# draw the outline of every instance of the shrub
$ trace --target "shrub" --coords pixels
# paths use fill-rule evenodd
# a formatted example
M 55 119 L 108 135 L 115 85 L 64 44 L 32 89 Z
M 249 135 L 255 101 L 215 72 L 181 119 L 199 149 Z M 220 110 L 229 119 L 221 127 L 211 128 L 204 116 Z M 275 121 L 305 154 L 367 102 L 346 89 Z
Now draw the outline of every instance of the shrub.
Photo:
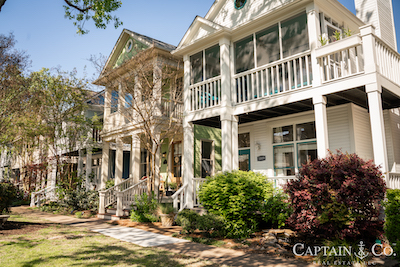
M 200 215 L 194 211 L 190 210 L 181 210 L 183 211 L 179 212 L 176 220 L 177 225 L 182 226 L 183 230 L 184 233 L 189 234 L 193 233 L 197 228 L 198 227 L 197 222 L 199 219 Z
M 156 214 L 157 208 L 157 200 L 155 195 L 153 191 L 151 195 L 147 195 L 147 193 L 144 193 L 140 196 L 135 195 L 136 210 L 132 209 L 131 211 L 131 215 L 130 217 L 132 221 L 139 222 L 156 222 L 160 220 Z
M 393 248 L 396 250 L 396 254 L 400 257 L 400 189 L 387 189 L 387 201 L 384 202 L 386 219 L 385 218 L 385 223 L 384 227 L 386 236 L 391 244 L 396 243 L 396 246 Z
M 261 211 L 263 220 L 269 224 L 274 228 L 280 228 L 285 226 L 286 222 L 289 217 L 291 213 L 291 209 L 289 205 L 288 196 L 279 190 L 278 192 L 266 199 L 262 207 Z
M 97 191 L 93 190 L 87 190 L 81 186 L 78 186 L 75 190 L 67 189 L 59 189 L 58 191 L 59 201 L 59 205 L 62 207 L 74 210 L 86 210 L 97 211 L 99 203 L 99 196 Z
M 157 210 L 158 214 L 171 214 L 176 213 L 176 209 L 173 207 L 172 203 L 159 203 L 158 206 Z
M 223 217 L 213 214 L 205 214 L 201 216 L 200 215 L 197 221 L 197 229 L 201 230 L 206 232 L 208 236 L 217 237 L 224 237 L 226 234 L 226 221 Z
M 106 189 L 108 189 L 114 186 L 115 185 L 115 181 L 113 180 L 110 180 L 106 181 Z
M 199 194 L 200 200 L 205 209 L 210 213 L 221 216 L 226 220 L 226 231 L 227 237 L 238 238 L 243 238 L 248 236 L 256 230 L 261 219 L 260 210 L 261 210 L 263 201 L 272 195 L 273 188 L 271 183 L 267 182 L 267 178 L 263 175 L 252 172 L 234 171 L 218 174 L 214 178 L 210 178 L 203 184 Z
M 8 182 L 1 182 L 0 185 L 0 214 L 6 213 L 10 212 L 10 208 L 15 200 L 17 200 L 18 194 L 18 190 L 12 183 Z
M 285 192 L 289 195 L 293 212 L 287 223 L 300 233 L 307 234 L 317 238 L 334 239 L 377 238 L 382 232 L 384 222 L 377 220 L 380 212 L 377 203 L 383 199 L 386 188 L 379 168 L 370 161 L 366 162 L 355 154 L 344 154 L 338 151 L 337 155 L 330 153 L 325 159 L 317 159 L 304 165 L 299 172 L 298 179 L 288 183 Z

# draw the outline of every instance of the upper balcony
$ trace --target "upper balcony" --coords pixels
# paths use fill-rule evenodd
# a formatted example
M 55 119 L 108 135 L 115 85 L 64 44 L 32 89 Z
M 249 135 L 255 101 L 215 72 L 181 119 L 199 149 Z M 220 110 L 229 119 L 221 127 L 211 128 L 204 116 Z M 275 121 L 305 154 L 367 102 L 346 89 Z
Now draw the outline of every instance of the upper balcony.
M 259 100 L 272 98 L 287 95 L 306 90 L 318 89 L 346 80 L 346 86 L 337 87 L 337 91 L 360 87 L 366 84 L 370 80 L 356 79 L 371 73 L 377 73 L 386 81 L 397 88 L 400 86 L 400 54 L 375 35 L 372 27 L 365 26 L 361 33 L 333 42 L 312 50 L 305 51 L 289 57 L 279 60 L 236 74 L 231 69 L 230 78 L 230 97 L 232 106 L 238 106 Z M 188 105 L 189 112 L 193 112 L 221 106 L 222 93 L 221 86 L 221 75 L 189 86 L 190 105 Z

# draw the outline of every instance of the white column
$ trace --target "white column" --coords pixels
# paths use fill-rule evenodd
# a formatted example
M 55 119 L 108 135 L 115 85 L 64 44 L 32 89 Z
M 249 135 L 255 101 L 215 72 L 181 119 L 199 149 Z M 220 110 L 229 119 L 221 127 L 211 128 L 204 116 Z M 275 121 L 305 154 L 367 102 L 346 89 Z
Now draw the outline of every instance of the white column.
M 116 139 L 116 148 L 115 167 L 115 185 L 120 184 L 123 180 L 122 176 L 123 172 L 123 142 L 121 138 L 119 137 L 117 138 Z
M 317 153 L 319 158 L 325 158 L 327 155 L 329 147 L 328 134 L 327 120 L 326 107 L 326 97 L 321 95 L 317 96 L 314 96 L 313 99 L 315 118 L 316 133 L 317 141 Z
M 187 55 L 186 54 L 183 58 L 184 62 L 184 90 L 183 94 L 184 106 L 184 114 L 187 114 L 190 110 L 191 106 L 190 95 L 189 86 L 190 88 L 190 68 L 191 70 L 190 61 L 190 57 Z
M 102 156 L 101 175 L 101 181 L 100 190 L 104 190 L 106 187 L 106 183 L 108 179 L 109 173 L 109 155 L 110 143 L 104 140 L 103 139 Z
M 105 90 L 105 99 L 104 108 L 103 121 L 104 127 L 103 131 L 105 131 L 109 130 L 109 124 L 110 124 L 109 120 L 109 116 L 111 112 L 111 89 L 107 88 Z
M 158 149 L 154 143 L 153 145 L 153 152 L 155 157 L 154 162 L 155 166 L 154 167 L 155 174 L 154 172 L 154 191 L 157 197 L 159 195 L 160 177 L 160 156 L 161 146 L 158 146 Z M 159 133 L 157 138 L 158 140 L 159 138 Z
M 135 184 L 139 182 L 140 180 L 140 152 L 141 154 L 140 147 L 140 138 L 137 134 L 133 134 L 132 136 L 131 151 L 131 155 L 130 153 L 131 159 L 131 167 L 130 169 L 131 175 L 133 178 Z
M 321 85 L 321 76 L 320 67 L 318 61 L 316 57 L 315 50 L 319 45 L 320 26 L 319 17 L 319 11 L 318 6 L 317 8 L 313 2 L 306 7 L 307 13 L 307 20 L 309 40 L 311 51 L 311 61 L 313 76 L 313 86 Z
M 375 36 L 374 38 L 375 30 L 375 28 L 371 25 L 365 25 L 367 26 L 360 27 L 360 34 L 362 38 L 362 42 L 364 58 L 364 72 L 367 73 L 371 73 L 376 72 L 378 68 L 376 64 L 377 60 L 376 59 Z
M 90 188 L 90 178 L 92 174 L 92 148 L 88 148 L 90 147 L 86 148 L 86 190 L 89 190 Z
M 183 145 L 183 152 L 184 150 L 183 157 L 183 181 L 184 185 L 188 184 L 186 198 L 187 208 L 193 208 L 193 188 L 194 168 L 193 170 L 194 162 L 194 137 L 193 124 L 189 122 L 184 122 L 183 135 L 184 140 Z
M 233 170 L 232 169 L 232 122 L 230 119 L 221 117 L 221 125 L 222 145 L 222 171 L 224 172 Z
M 239 168 L 238 142 L 238 117 L 236 116 L 231 116 L 233 117 L 232 124 L 232 170 L 238 170 Z
M 367 84 L 366 87 L 366 91 L 368 98 L 368 102 L 370 119 L 371 127 L 372 139 L 372 143 L 374 155 L 374 160 L 375 164 L 381 167 L 381 172 L 385 175 L 388 170 L 388 166 L 387 151 L 385 133 L 383 113 L 382 105 L 381 90 L 381 86 L 378 84 Z
M 83 149 L 78 149 L 78 160 L 77 175 L 80 176 L 83 174 L 83 155 L 84 157 Z
M 55 158 L 50 161 L 50 175 L 47 186 L 49 188 L 54 187 L 56 186 L 57 170 L 57 159 Z
M 231 81 L 230 58 L 230 41 L 228 38 L 224 37 L 224 38 L 220 39 L 219 43 L 220 47 L 220 56 L 221 78 L 221 106 L 224 107 L 230 106 L 232 105 L 231 100 Z

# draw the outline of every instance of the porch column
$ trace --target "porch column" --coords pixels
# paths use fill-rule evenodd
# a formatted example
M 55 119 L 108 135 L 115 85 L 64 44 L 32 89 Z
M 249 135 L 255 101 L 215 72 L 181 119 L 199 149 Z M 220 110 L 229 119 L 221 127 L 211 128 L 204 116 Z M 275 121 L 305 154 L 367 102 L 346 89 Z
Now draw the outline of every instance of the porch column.
M 77 173 L 78 177 L 82 175 L 83 173 L 83 155 L 84 157 L 83 149 L 78 149 L 78 162 Z
M 131 155 L 130 153 L 131 159 L 131 175 L 133 178 L 134 184 L 138 183 L 140 180 L 140 152 L 141 154 L 140 147 L 140 138 L 137 134 L 133 134 L 132 136 L 131 151 Z
M 225 116 L 225 118 L 221 116 L 221 121 L 222 153 L 222 171 L 224 172 L 233 170 L 232 169 L 232 153 L 233 155 L 232 146 L 232 122 L 230 118 L 227 118 L 230 116 Z
M 101 175 L 101 179 L 100 190 L 104 190 L 106 187 L 106 183 L 108 179 L 109 173 L 109 155 L 110 143 L 104 140 L 103 139 L 102 156 Z
M 190 85 L 190 74 L 191 70 L 190 57 L 187 55 L 186 54 L 183 58 L 184 64 L 184 92 L 183 90 L 184 115 L 190 111 L 191 107 L 190 93 L 189 89 Z
M 236 116 L 232 116 L 233 120 L 232 121 L 232 161 L 232 170 L 237 170 L 239 169 L 239 165 L 238 144 L 238 117 Z
M 314 96 L 313 99 L 315 118 L 316 133 L 317 141 L 317 153 L 319 158 L 325 158 L 327 154 L 329 148 L 328 133 L 327 121 L 326 106 L 326 97 L 321 95 L 317 96 Z
M 111 90 L 110 88 L 106 88 L 105 91 L 105 96 L 104 108 L 103 121 L 104 127 L 103 131 L 108 131 L 110 122 L 109 121 L 109 116 L 111 112 L 111 94 L 112 96 Z
M 193 188 L 194 168 L 193 170 L 194 162 L 194 133 L 193 124 L 190 122 L 184 122 L 183 135 L 184 140 L 183 145 L 183 183 L 188 186 L 185 197 L 186 197 L 187 208 L 193 208 L 194 203 L 193 200 Z
M 219 41 L 220 49 L 220 59 L 221 87 L 221 106 L 223 107 L 232 106 L 231 99 L 231 81 L 230 58 L 230 41 L 228 38 L 224 37 Z
M 313 86 L 321 85 L 321 76 L 320 67 L 317 60 L 316 56 L 315 49 L 319 47 L 319 38 L 320 28 L 319 15 L 319 11 L 318 7 L 316 7 L 314 3 L 310 3 L 306 8 L 307 14 L 307 22 L 309 39 L 311 51 L 311 61 L 313 78 L 312 82 Z
M 86 151 L 86 190 L 89 190 L 90 188 L 90 181 L 92 173 L 92 148 L 87 148 Z
M 376 57 L 375 38 L 374 36 L 375 32 L 375 28 L 371 25 L 368 25 L 360 27 L 360 34 L 362 38 L 362 42 L 364 58 L 364 72 L 367 73 L 372 73 L 377 71 L 378 70 Z
M 118 137 L 117 139 L 116 137 L 116 150 L 115 169 L 115 185 L 119 184 L 123 181 L 122 177 L 123 169 L 123 143 L 122 138 Z
M 47 185 L 48 188 L 54 187 L 56 186 L 57 168 L 57 159 L 55 158 L 50 161 L 50 177 L 49 181 Z
M 381 96 L 382 90 L 380 85 L 376 83 L 366 85 L 366 91 L 368 99 L 369 112 L 370 118 L 372 138 L 372 143 L 374 155 L 374 160 L 375 164 L 381 167 L 382 172 L 386 177 L 386 173 L 388 170 L 388 166 L 387 151 L 385 133 L 383 113 L 382 104 L 382 98 Z
M 160 157 L 161 145 L 157 146 L 154 142 L 153 145 L 152 151 L 154 155 L 154 191 L 157 197 L 159 195 L 160 177 Z M 155 134 L 155 139 L 156 139 L 158 143 L 160 139 L 160 134 L 161 133 L 157 132 Z

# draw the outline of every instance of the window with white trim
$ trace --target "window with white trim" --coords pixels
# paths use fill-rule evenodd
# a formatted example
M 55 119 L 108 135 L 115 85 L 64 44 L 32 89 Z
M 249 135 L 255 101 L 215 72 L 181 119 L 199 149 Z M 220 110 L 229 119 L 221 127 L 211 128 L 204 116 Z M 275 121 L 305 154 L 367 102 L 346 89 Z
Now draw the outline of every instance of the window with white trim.
M 191 84 L 195 84 L 203 81 L 209 79 L 216 77 L 220 75 L 220 49 L 219 45 L 216 45 L 199 52 L 195 54 L 190 57 L 191 71 Z
M 214 148 L 213 141 L 203 140 L 201 142 L 201 176 L 202 178 L 206 178 L 208 176 L 212 176 L 214 173 Z
M 315 122 L 308 122 L 306 123 L 289 125 L 273 128 L 273 142 L 274 168 L 275 176 L 290 176 L 295 175 L 296 169 L 300 168 L 304 164 L 317 158 L 317 146 L 316 139 Z

